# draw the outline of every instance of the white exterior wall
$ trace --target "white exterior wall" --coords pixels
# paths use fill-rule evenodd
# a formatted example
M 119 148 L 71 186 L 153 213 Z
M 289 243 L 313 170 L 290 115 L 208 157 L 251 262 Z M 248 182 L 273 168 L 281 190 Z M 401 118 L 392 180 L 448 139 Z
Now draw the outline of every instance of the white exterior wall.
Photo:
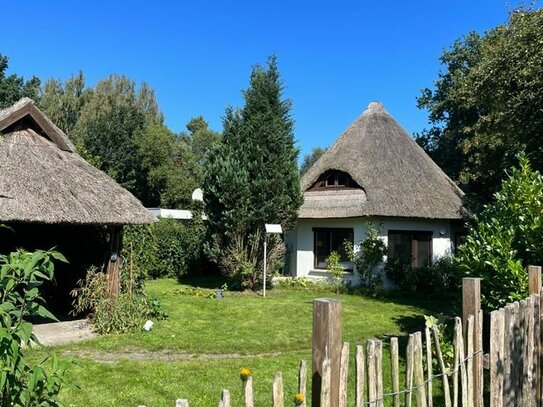
M 287 246 L 289 250 L 289 270 L 292 275 L 299 277 L 317 277 L 322 276 L 323 272 L 314 269 L 314 235 L 313 228 L 319 227 L 326 228 L 353 228 L 355 245 L 365 238 L 367 228 L 366 225 L 369 220 L 365 218 L 349 218 L 347 219 L 299 219 L 295 230 L 289 233 L 287 237 Z M 374 218 L 370 220 L 379 231 L 384 242 L 388 245 L 388 230 L 428 231 L 433 233 L 432 247 L 433 261 L 451 253 L 452 249 L 451 222 L 447 220 L 427 220 L 396 218 Z

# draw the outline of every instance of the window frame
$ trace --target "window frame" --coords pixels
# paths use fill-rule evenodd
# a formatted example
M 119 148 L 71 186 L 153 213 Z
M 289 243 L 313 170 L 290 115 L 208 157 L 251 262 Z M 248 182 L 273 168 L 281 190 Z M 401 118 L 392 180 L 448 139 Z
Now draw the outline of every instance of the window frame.
M 341 232 L 349 231 L 352 235 L 352 244 L 354 244 L 354 228 L 344 227 L 312 227 L 313 237 L 313 256 L 314 260 L 313 262 L 313 266 L 315 270 L 328 270 L 327 266 L 321 267 L 318 265 L 317 246 L 317 242 L 316 233 L 325 231 L 330 233 L 330 243 L 332 239 L 331 233 L 342 231 Z M 349 263 L 349 267 L 345 268 L 345 272 L 353 272 L 353 267 L 350 261 L 342 261 L 341 263 L 346 264 L 344 263 Z
M 390 250 L 390 234 L 410 235 L 411 251 L 411 266 L 417 268 L 425 266 L 418 266 L 418 251 L 419 239 L 415 240 L 415 235 L 425 235 L 429 238 L 428 241 L 428 266 L 431 266 L 433 263 L 433 231 L 427 230 L 400 230 L 392 229 L 387 231 L 387 245 Z M 389 250 L 386 258 L 390 258 L 392 257 Z

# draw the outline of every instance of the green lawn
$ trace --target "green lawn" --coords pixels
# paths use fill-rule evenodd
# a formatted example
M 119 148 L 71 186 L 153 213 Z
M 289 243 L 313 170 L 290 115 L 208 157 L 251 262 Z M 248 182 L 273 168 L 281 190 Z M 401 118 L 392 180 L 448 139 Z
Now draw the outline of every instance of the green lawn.
M 141 331 L 133 334 L 102 337 L 75 345 L 58 347 L 53 350 L 64 358 L 72 358 L 75 363 L 71 376 L 79 388 L 65 390 L 62 397 L 69 406 L 134 406 L 145 403 L 148 407 L 173 405 L 173 400 L 180 397 L 189 399 L 191 407 L 216 405 L 222 388 L 228 388 L 231 392 L 234 404 L 241 405 L 240 368 L 247 367 L 252 370 L 257 405 L 269 404 L 272 380 L 277 371 L 283 372 L 285 384 L 285 395 L 289 398 L 295 393 L 297 369 L 300 359 L 311 360 L 312 303 L 315 298 L 328 297 L 339 299 L 343 305 L 343 338 L 353 345 L 363 343 L 367 338 L 397 335 L 416 330 L 423 322 L 422 315 L 442 311 L 445 304 L 426 301 L 405 301 L 363 297 L 358 295 L 338 295 L 325 291 L 278 288 L 269 291 L 266 298 L 253 294 L 229 293 L 221 300 L 181 295 L 178 290 L 182 285 L 171 279 L 148 282 L 147 291 L 161 300 L 169 314 L 168 320 L 157 322 L 150 332 Z

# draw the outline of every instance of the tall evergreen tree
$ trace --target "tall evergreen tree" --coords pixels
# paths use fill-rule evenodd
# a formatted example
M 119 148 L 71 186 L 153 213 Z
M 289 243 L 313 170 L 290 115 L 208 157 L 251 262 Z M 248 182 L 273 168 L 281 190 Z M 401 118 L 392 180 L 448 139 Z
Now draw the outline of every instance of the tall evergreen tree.
M 249 88 L 243 93 L 245 104 L 242 109 L 235 110 L 230 108 L 226 111 L 222 141 L 210 155 L 206 165 L 204 183 L 204 202 L 213 246 L 210 251 L 222 270 L 227 276 L 235 278 L 241 285 L 255 289 L 262 281 L 262 245 L 264 237 L 263 230 L 265 223 L 279 223 L 286 229 L 293 227 L 303 198 L 299 186 L 299 174 L 297 164 L 298 151 L 294 145 L 293 122 L 290 112 L 291 102 L 283 97 L 283 86 L 277 66 L 276 58 L 271 56 L 266 67 L 258 65 L 252 69 Z M 270 247 L 270 265 L 281 258 L 283 245 L 279 241 L 272 240 Z

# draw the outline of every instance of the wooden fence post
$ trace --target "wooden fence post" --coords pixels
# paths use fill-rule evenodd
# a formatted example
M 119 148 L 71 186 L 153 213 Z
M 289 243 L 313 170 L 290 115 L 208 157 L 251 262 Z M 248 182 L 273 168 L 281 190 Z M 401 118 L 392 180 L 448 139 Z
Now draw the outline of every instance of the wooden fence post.
M 312 407 L 319 407 L 321 403 L 322 365 L 325 358 L 329 359 L 330 367 L 330 402 L 328 403 L 330 407 L 338 407 L 339 403 L 339 392 L 340 364 L 342 340 L 341 308 L 341 302 L 333 299 L 315 299 L 313 306 L 313 330 L 312 353 Z
M 541 333 L 540 333 L 542 317 L 541 312 L 543 312 L 541 308 L 541 303 L 542 299 L 540 295 L 542 288 L 542 266 L 528 266 L 529 288 L 529 294 L 538 296 L 533 300 L 539 302 L 539 304 L 535 304 L 534 309 L 536 313 L 534 316 L 535 356 L 534 354 L 535 374 L 535 380 L 537 405 L 543 405 L 542 394 L 543 381 L 541 375 L 543 352 L 543 344 L 541 340 Z
M 483 359 L 481 337 L 479 330 L 482 324 L 479 322 L 481 309 L 480 302 L 480 278 L 462 278 L 462 302 L 463 314 L 462 318 L 463 324 L 464 343 L 467 345 L 467 330 L 469 317 L 473 315 L 473 348 L 474 352 L 473 357 L 473 370 L 469 373 L 473 375 L 473 385 L 472 392 L 467 396 L 473 401 L 469 403 L 475 407 L 483 407 L 483 383 L 481 382 L 483 365 Z

